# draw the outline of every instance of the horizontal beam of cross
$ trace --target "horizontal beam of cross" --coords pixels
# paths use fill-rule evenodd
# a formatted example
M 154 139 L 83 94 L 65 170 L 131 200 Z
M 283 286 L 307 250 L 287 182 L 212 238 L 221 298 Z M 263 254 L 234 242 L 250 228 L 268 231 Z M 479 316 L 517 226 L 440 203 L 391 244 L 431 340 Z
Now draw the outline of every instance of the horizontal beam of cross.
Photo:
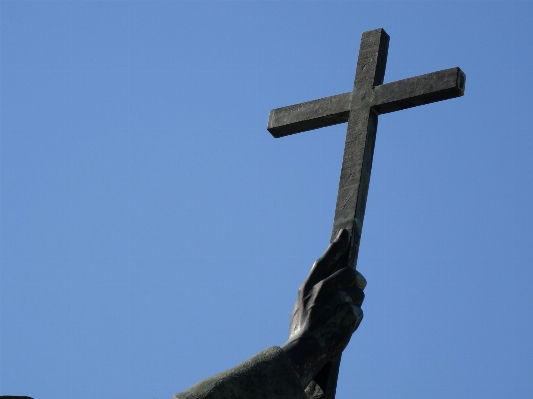
M 462 96 L 464 92 L 466 76 L 459 67 L 448 69 L 380 85 L 374 88 L 374 99 L 372 105 L 372 109 L 379 114 L 383 114 Z M 348 121 L 352 92 L 341 94 L 290 106 L 274 109 L 270 112 L 267 129 L 275 138 L 283 137 L 289 135 L 341 123 Z

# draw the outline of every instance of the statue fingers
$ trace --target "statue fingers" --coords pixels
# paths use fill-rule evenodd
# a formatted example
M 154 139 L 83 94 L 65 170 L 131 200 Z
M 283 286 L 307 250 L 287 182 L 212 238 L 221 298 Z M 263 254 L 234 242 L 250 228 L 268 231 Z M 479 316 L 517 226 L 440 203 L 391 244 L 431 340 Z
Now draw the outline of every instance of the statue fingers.
M 364 290 L 367 284 L 367 282 L 363 275 L 358 271 L 351 268 L 346 267 L 337 271 L 328 277 L 324 281 L 325 283 L 334 284 L 339 288 L 349 287 L 354 286 L 362 290 Z
M 343 295 L 346 301 L 355 306 L 360 307 L 362 304 L 364 300 L 365 296 L 364 292 L 360 288 L 353 286 L 351 287 L 347 287 L 342 289 Z
M 314 285 L 330 276 L 337 267 L 339 262 L 348 249 L 350 238 L 350 233 L 345 229 L 341 229 L 333 242 L 328 247 L 322 256 L 317 259 L 313 266 L 309 275 L 304 284 L 308 290 L 314 286 Z
M 367 285 L 367 281 L 365 277 L 358 271 L 356 269 L 356 286 L 362 290 L 364 290 L 365 289 Z

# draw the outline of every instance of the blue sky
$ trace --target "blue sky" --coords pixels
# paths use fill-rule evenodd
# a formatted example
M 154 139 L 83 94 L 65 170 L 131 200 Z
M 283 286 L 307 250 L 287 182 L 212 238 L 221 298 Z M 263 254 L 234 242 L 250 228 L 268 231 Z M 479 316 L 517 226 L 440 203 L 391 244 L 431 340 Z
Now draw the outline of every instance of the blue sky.
M 343 356 L 337 398 L 531 398 L 533 394 L 533 232 L 533 145 L 531 99 L 533 88 L 533 2 L 259 2 L 1 1 L 0 124 L 1 131 L 0 394 L 30 395 L 36 399 L 80 398 L 168 398 L 201 379 L 235 365 L 268 346 L 284 344 L 289 317 L 299 284 L 327 245 L 331 231 L 346 125 L 340 125 L 274 140 L 266 130 L 269 109 L 351 91 L 361 32 L 381 27 L 391 36 L 385 83 L 458 65 L 467 75 L 465 97 L 381 116 L 358 266 L 367 279 L 365 318 Z

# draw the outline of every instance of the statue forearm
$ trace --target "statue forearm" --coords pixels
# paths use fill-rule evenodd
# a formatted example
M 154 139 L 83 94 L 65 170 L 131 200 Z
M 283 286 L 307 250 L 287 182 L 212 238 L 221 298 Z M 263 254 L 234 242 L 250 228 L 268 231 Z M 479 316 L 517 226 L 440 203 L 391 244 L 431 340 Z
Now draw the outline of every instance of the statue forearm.
M 173 399 L 303 399 L 307 399 L 298 377 L 290 360 L 283 350 L 278 347 L 272 347 L 263 351 L 231 369 L 213 376 L 202 381 L 183 392 L 174 395 Z

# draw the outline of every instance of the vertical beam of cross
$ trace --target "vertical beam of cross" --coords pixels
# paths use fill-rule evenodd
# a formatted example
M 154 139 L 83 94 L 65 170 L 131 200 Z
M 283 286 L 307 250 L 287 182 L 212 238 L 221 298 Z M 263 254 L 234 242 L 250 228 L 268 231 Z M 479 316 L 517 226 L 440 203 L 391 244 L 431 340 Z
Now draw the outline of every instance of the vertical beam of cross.
M 382 28 L 363 33 L 357 64 L 355 80 L 352 94 L 345 145 L 331 240 L 333 240 L 340 229 L 344 228 L 350 231 L 352 239 L 349 255 L 348 264 L 355 268 L 361 234 L 368 191 L 377 129 L 378 115 L 372 108 L 373 94 L 374 87 L 383 84 L 388 51 L 389 37 Z
M 345 228 L 351 233 L 351 241 L 348 256 L 347 265 L 355 268 L 357 259 L 368 192 L 377 129 L 378 115 L 371 107 L 373 99 L 373 88 L 383 83 L 386 65 L 389 41 L 389 37 L 383 29 L 378 29 L 366 32 L 362 35 L 352 95 L 338 192 L 331 241 L 340 229 Z M 333 399 L 335 395 L 341 355 L 322 370 L 315 378 L 314 383 L 309 389 L 316 391 L 316 383 L 321 389 L 326 399 Z
M 344 152 L 331 240 L 333 240 L 340 229 L 345 228 L 351 232 L 351 243 L 345 266 L 356 267 L 368 192 L 379 114 L 391 112 L 461 96 L 464 94 L 466 75 L 457 67 L 383 85 L 388 51 L 389 37 L 382 28 L 362 33 L 354 83 L 352 92 L 272 110 L 270 114 L 267 128 L 275 138 L 348 121 Z M 315 399 L 334 399 L 341 356 L 326 365 L 315 377 L 306 390 L 309 397 Z

